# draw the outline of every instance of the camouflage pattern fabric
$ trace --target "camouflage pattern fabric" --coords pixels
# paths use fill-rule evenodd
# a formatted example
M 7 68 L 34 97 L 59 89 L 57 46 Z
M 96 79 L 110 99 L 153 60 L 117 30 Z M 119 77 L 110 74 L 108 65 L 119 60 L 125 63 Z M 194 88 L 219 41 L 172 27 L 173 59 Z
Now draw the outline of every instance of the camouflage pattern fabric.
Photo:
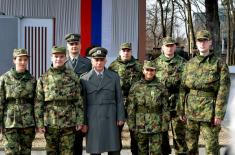
M 167 98 L 168 94 L 166 89 L 164 89 L 164 86 L 155 79 L 155 80 L 151 81 L 147 81 L 143 79 L 134 84 L 131 88 L 130 93 L 127 100 L 127 108 L 128 118 L 127 122 L 130 130 L 132 130 L 139 133 L 160 133 L 168 130 L 168 125 L 170 118 L 169 109 L 168 111 L 167 102 Z
M 186 65 L 182 77 L 182 89 L 180 93 L 180 98 L 178 108 L 180 115 L 186 115 L 188 119 L 192 120 L 199 121 L 211 122 L 211 119 L 215 117 L 218 118 L 223 119 L 225 113 L 227 100 L 229 92 L 230 84 L 230 77 L 228 67 L 222 60 L 215 56 L 212 52 L 209 56 L 203 57 L 199 55 L 190 60 Z
M 219 154 L 218 150 L 219 146 L 217 141 L 220 127 L 218 126 L 214 126 L 211 121 L 215 118 L 223 119 L 225 112 L 228 94 L 229 94 L 230 82 L 228 67 L 222 60 L 215 56 L 212 50 L 209 55 L 205 57 L 199 55 L 190 60 L 186 65 L 182 77 L 182 88 L 180 91 L 180 96 L 179 103 L 177 106 L 180 115 L 186 115 L 188 122 L 186 134 L 186 138 L 188 147 L 190 152 L 197 152 L 198 148 L 197 144 L 200 131 L 202 132 L 205 137 L 206 141 L 206 151 L 208 155 L 213 149 L 214 154 Z M 192 120 L 195 123 L 191 123 Z
M 8 128 L 4 129 L 3 134 L 3 140 L 5 152 L 6 155 L 31 155 L 31 153 L 32 143 L 35 137 L 35 128 L 33 127 L 29 127 L 27 128 Z
M 156 76 L 160 81 L 167 89 L 169 93 L 169 100 L 170 104 L 169 107 L 171 111 L 171 116 L 172 118 L 171 125 L 174 138 L 173 143 L 176 155 L 177 154 L 186 154 L 187 150 L 187 146 L 185 140 L 185 131 L 186 129 L 185 124 L 180 121 L 176 111 L 176 103 L 178 99 L 180 86 L 181 82 L 181 78 L 183 70 L 186 60 L 180 56 L 176 55 L 172 58 L 168 58 L 163 54 L 161 55 L 156 60 L 155 58 L 156 70 L 157 68 Z M 167 134 L 163 134 L 163 141 L 165 145 L 169 145 L 169 142 L 165 142 L 167 139 Z M 161 147 L 165 148 L 168 146 L 163 146 Z
M 129 62 L 123 62 L 119 56 L 115 61 L 111 63 L 108 69 L 113 71 L 117 72 L 120 78 L 120 82 L 122 90 L 125 99 L 128 96 L 130 88 L 133 84 L 141 79 L 142 71 L 142 66 L 133 56 Z
M 186 139 L 189 150 L 189 154 L 192 155 L 198 155 L 198 138 L 200 134 L 200 130 L 203 138 L 204 138 L 206 151 L 206 155 L 219 155 L 220 150 L 219 143 L 218 138 L 219 140 L 219 134 L 221 127 L 219 126 L 214 126 L 207 122 L 200 122 L 189 120 L 188 119 L 187 126 L 187 130 Z
M 83 124 L 84 118 L 83 106 L 82 99 L 80 92 L 80 85 L 78 76 L 73 72 L 73 70 L 63 67 L 59 69 L 51 68 L 44 74 L 38 79 L 36 92 L 35 109 L 35 114 L 37 127 L 42 127 L 47 126 L 54 127 L 58 127 L 62 128 L 74 126 L 77 124 Z
M 138 142 L 138 154 L 141 155 L 149 155 L 147 154 L 154 155 L 162 155 L 161 150 L 161 144 L 162 138 L 160 133 L 151 134 L 141 133 L 137 133 L 136 136 L 136 138 Z
M 19 128 L 30 127 L 35 126 L 33 109 L 35 89 L 36 82 L 34 77 L 27 71 L 23 73 L 17 73 L 13 67 L 12 69 L 4 74 L 0 77 L 0 126 L 6 128 Z
M 47 155 L 73 155 L 74 143 L 75 138 L 74 129 L 73 127 L 60 129 L 61 128 L 53 128 L 47 127 L 46 130 L 45 134 L 45 138 L 47 143 L 46 145 L 46 149 Z

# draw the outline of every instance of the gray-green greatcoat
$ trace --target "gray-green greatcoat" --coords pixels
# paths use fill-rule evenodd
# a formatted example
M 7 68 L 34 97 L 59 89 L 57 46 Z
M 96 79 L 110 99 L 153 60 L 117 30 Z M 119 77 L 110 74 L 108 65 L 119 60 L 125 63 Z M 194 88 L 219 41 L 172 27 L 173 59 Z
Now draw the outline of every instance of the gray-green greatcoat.
M 119 130 L 117 125 L 117 121 L 124 121 L 125 117 L 124 108 L 119 76 L 114 72 L 105 69 L 103 73 L 103 77 L 101 81 L 99 81 L 98 77 L 93 69 L 86 74 L 81 76 L 81 82 L 83 90 L 84 97 L 86 110 L 86 121 L 88 126 L 88 130 L 86 142 L 86 149 L 88 153 L 100 153 L 105 152 L 116 151 L 120 150 L 119 134 Z

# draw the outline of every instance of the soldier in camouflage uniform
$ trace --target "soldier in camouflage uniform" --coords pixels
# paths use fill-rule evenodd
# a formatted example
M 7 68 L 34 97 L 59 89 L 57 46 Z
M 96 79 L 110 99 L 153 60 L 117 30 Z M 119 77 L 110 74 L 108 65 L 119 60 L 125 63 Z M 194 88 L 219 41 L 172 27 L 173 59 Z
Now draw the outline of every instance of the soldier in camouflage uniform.
M 229 93 L 230 81 L 228 66 L 210 50 L 211 42 L 211 37 L 210 33 L 206 30 L 202 30 L 197 32 L 196 37 L 196 43 L 199 53 L 196 57 L 192 58 L 185 66 L 182 77 L 182 88 L 180 91 L 180 98 L 178 106 L 178 110 L 182 121 L 187 121 L 186 140 L 189 150 L 190 155 L 198 155 L 198 142 L 200 131 L 205 139 L 206 155 L 218 155 L 220 150 L 218 138 L 221 127 L 221 122 L 224 116 L 226 107 L 227 98 Z
M 133 131 L 137 141 L 138 145 L 138 155 L 149 155 L 147 154 L 155 155 L 161 155 L 162 153 L 161 147 L 162 139 L 162 132 L 168 131 L 168 125 L 170 118 L 170 113 L 167 105 L 168 95 L 167 89 L 157 80 L 155 76 L 156 72 L 156 68 L 154 63 L 150 61 L 145 61 L 143 69 L 144 78 L 132 85 L 127 101 L 128 125 L 131 131 Z
M 181 121 L 180 120 L 176 112 L 176 104 L 179 94 L 180 85 L 181 81 L 181 77 L 184 65 L 186 60 L 175 53 L 176 46 L 175 44 L 175 40 L 171 37 L 164 37 L 163 40 L 162 50 L 163 52 L 158 58 L 154 60 L 157 68 L 156 76 L 164 86 L 168 89 L 169 95 L 169 106 L 171 114 L 171 123 L 170 123 L 172 131 L 173 139 L 173 143 L 176 155 L 177 154 L 186 154 L 187 152 L 187 146 L 185 140 L 185 124 Z M 164 154 L 169 154 L 171 153 L 171 149 L 169 143 L 168 132 L 163 133 L 163 142 L 162 147 L 164 148 L 163 153 Z
M 142 71 L 142 67 L 140 63 L 132 56 L 132 47 L 131 43 L 127 43 L 129 42 L 121 44 L 119 55 L 117 59 L 111 63 L 108 69 L 117 72 L 120 78 L 120 81 L 123 95 L 124 99 L 124 105 L 126 106 L 125 101 L 126 103 L 126 99 L 129 93 L 130 88 L 133 84 L 141 79 Z M 130 130 L 131 144 L 131 151 L 133 155 L 137 155 L 137 144 L 135 140 L 132 132 Z M 120 126 L 120 134 L 121 134 L 123 127 L 124 126 Z
M 0 78 L 0 127 L 3 132 L 3 138 L 5 150 L 6 155 L 31 155 L 32 141 L 34 140 L 35 134 L 34 108 L 34 100 L 35 88 L 36 82 L 34 77 L 30 74 L 28 70 L 26 70 L 28 62 L 29 57 L 25 49 L 14 49 L 13 56 L 13 61 L 16 66 L 4 74 Z
M 52 67 L 47 70 L 38 80 L 36 89 L 35 110 L 36 123 L 38 131 L 45 134 L 46 142 L 46 150 L 48 155 L 53 155 L 57 154 L 62 155 L 72 155 L 73 153 L 74 144 L 75 136 L 74 131 L 77 130 L 77 131 L 81 129 L 84 120 L 84 116 L 82 99 L 80 95 L 80 88 L 79 79 L 72 69 L 66 69 L 64 64 L 66 60 L 66 49 L 63 47 L 53 47 L 51 59 L 52 59 Z

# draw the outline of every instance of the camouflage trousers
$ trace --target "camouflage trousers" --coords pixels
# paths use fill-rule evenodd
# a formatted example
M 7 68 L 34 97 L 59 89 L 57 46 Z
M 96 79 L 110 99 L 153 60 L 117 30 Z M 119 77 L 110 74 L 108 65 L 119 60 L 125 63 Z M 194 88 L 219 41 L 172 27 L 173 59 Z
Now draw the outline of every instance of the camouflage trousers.
M 160 155 L 162 154 L 161 151 L 162 136 L 161 133 L 148 134 L 144 133 L 137 133 L 135 134 L 138 146 L 138 155 Z
M 181 121 L 177 115 L 176 117 L 172 119 L 171 124 L 172 125 L 170 125 L 172 129 L 171 132 L 172 130 L 172 134 L 174 137 L 173 142 L 174 150 L 176 155 L 186 155 L 188 151 L 188 150 L 185 138 L 186 130 L 186 124 Z
M 187 124 L 186 135 L 186 140 L 190 155 L 198 155 L 198 144 L 200 131 L 204 139 L 205 143 L 206 154 L 209 155 L 219 155 L 220 153 L 219 143 L 218 138 L 219 138 L 219 134 L 221 127 L 212 125 L 210 122 L 200 122 L 196 121 L 188 120 Z
M 56 128 L 46 127 L 45 137 L 46 141 L 46 149 L 47 155 L 73 155 L 74 144 L 75 138 L 75 127 L 63 128 Z
M 31 153 L 32 143 L 35 137 L 35 128 L 33 127 L 28 127 L 26 128 L 8 128 L 4 129 L 3 134 L 3 140 L 5 152 L 6 155 L 30 155 Z

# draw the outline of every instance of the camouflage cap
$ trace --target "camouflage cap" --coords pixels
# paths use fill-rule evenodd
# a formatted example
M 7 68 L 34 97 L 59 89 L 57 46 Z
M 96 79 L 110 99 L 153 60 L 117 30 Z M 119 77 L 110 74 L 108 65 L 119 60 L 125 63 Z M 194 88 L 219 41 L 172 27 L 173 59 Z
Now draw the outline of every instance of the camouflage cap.
M 94 58 L 105 58 L 108 52 L 107 49 L 106 49 L 102 47 L 96 47 L 92 48 L 89 52 L 89 56 L 93 57 Z
M 120 49 L 132 49 L 132 44 L 129 42 L 125 42 L 127 43 L 122 43 L 120 47 Z
M 62 46 L 53 46 L 51 53 L 53 54 L 60 53 L 66 54 L 66 48 Z
M 147 68 L 156 69 L 156 66 L 154 62 L 153 61 L 145 60 L 144 63 L 143 67 L 144 69 Z
M 171 37 L 165 37 L 164 39 L 163 37 L 162 45 L 166 45 L 175 44 L 175 40 Z
M 29 56 L 26 49 L 21 48 L 17 48 L 13 50 L 13 58 L 15 58 L 19 56 L 28 56 L 29 58 Z
M 197 32 L 196 35 L 196 40 L 203 39 L 210 40 L 211 36 L 210 32 L 206 30 L 201 30 Z
M 65 39 L 67 42 L 80 41 L 80 36 L 81 38 L 80 34 L 79 34 L 70 33 L 66 35 L 65 38 Z

